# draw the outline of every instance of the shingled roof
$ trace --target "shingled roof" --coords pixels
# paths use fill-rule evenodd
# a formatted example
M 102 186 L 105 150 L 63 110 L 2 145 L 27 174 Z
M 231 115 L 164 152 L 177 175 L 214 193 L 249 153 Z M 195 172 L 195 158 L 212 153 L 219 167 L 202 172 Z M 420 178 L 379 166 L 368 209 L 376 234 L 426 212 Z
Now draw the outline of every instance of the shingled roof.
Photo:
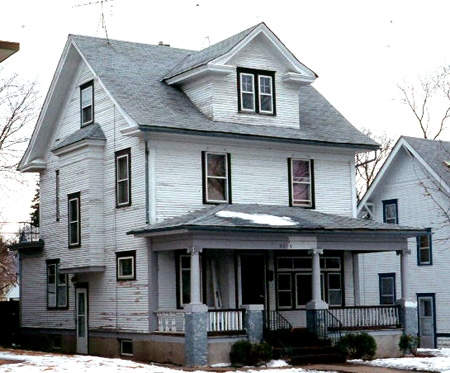
M 259 126 L 213 121 L 209 119 L 199 111 L 182 90 L 168 85 L 161 81 L 163 77 L 178 73 L 194 67 L 228 50 L 244 39 L 254 28 L 250 28 L 238 34 L 206 49 L 198 52 L 168 47 L 143 44 L 74 35 L 70 36 L 76 47 L 122 110 L 144 131 L 180 132 L 211 136 L 234 137 L 274 141 L 293 142 L 371 149 L 378 147 L 377 143 L 354 128 L 319 92 L 309 85 L 302 86 L 299 93 L 300 129 L 269 126 Z
M 380 223 L 376 221 L 346 217 L 337 215 L 322 213 L 313 210 L 284 206 L 249 204 L 222 204 L 201 209 L 176 218 L 168 219 L 158 223 L 130 231 L 128 234 L 144 234 L 183 229 L 192 231 L 207 230 L 256 230 L 261 232 L 268 231 L 299 233 L 340 232 L 354 232 L 367 233 L 380 232 L 413 236 L 424 229 L 400 226 L 394 224 Z

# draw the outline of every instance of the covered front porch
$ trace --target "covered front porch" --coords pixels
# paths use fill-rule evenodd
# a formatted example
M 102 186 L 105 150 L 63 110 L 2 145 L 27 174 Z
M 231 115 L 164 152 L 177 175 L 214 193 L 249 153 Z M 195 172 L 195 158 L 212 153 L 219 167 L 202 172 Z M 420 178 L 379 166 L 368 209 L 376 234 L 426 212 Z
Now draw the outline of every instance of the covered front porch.
M 184 337 L 187 365 L 205 365 L 217 362 L 208 353 L 208 344 L 215 338 L 245 338 L 258 343 L 271 331 L 278 330 L 307 329 L 321 338 L 337 340 L 343 332 L 359 330 L 396 330 L 404 328 L 415 328 L 414 323 L 408 324 L 408 314 L 415 311 L 406 289 L 408 261 L 407 238 L 420 234 L 421 230 L 320 213 L 314 211 L 287 207 L 251 205 L 222 205 L 208 208 L 177 218 L 130 232 L 135 235 L 148 237 L 148 247 L 158 264 L 157 295 L 151 326 L 153 334 Z M 358 261 L 362 254 L 380 251 L 397 251 L 401 267 L 401 298 L 393 304 L 361 304 L 360 289 L 361 280 Z

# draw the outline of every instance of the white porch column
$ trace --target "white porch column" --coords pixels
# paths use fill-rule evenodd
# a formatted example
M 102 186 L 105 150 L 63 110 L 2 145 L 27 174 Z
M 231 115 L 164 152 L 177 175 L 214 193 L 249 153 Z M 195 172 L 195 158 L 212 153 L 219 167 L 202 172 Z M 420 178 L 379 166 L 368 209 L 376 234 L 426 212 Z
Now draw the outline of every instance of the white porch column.
M 190 304 L 201 304 L 201 296 L 200 263 L 200 255 L 199 255 L 202 251 L 202 249 L 194 247 L 191 247 L 186 250 L 191 254 L 191 262 L 190 260 L 191 265 L 190 278 L 190 293 L 191 299 Z
M 321 282 L 320 259 L 320 255 L 324 253 L 322 249 L 314 249 L 309 251 L 310 254 L 312 254 L 312 300 L 305 305 L 307 309 L 328 309 L 328 304 L 322 300 L 321 296 L 322 296 Z
M 405 249 L 404 250 L 398 251 L 397 254 L 400 254 L 401 258 L 401 299 L 405 301 L 407 301 L 409 296 L 409 270 L 408 265 L 409 257 L 411 253 L 411 250 Z

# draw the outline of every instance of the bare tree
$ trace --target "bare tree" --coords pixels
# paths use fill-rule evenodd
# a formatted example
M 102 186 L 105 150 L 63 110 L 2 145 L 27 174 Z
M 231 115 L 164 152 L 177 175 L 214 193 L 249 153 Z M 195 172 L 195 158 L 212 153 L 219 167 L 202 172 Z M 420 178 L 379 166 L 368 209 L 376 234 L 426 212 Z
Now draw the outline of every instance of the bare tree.
M 18 278 L 17 274 L 18 272 L 17 260 L 16 256 L 13 251 L 8 250 L 8 246 L 6 242 L 0 237 L 0 301 L 5 296 L 8 290 L 16 284 L 17 284 Z
M 357 194 L 359 201 L 365 193 L 376 176 L 382 165 L 388 156 L 394 144 L 394 140 L 385 133 L 378 135 L 374 135 L 370 129 L 362 129 L 362 132 L 372 138 L 380 144 L 380 149 L 376 152 L 367 152 L 356 154 L 356 176 Z
M 10 171 L 14 172 L 20 157 L 24 149 L 24 145 L 28 142 L 30 133 L 30 126 L 35 120 L 38 112 L 37 108 L 38 94 L 35 82 L 24 82 L 19 78 L 18 74 L 7 75 L 3 67 L 0 65 L 0 175 Z
M 409 107 L 417 121 L 422 132 L 423 138 L 436 140 L 446 128 L 447 122 L 450 116 L 450 66 L 439 68 L 437 72 L 423 76 L 417 78 L 417 81 L 405 82 L 397 85 L 401 94 L 401 102 Z

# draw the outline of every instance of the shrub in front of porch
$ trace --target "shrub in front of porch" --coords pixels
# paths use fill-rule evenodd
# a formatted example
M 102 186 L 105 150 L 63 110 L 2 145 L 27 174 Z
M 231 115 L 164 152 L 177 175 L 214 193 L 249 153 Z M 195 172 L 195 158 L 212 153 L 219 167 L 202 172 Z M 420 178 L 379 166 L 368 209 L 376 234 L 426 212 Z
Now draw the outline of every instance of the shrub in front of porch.
M 247 340 L 241 340 L 234 343 L 231 348 L 230 355 L 230 361 L 233 366 L 252 366 L 259 365 L 263 363 L 265 364 L 272 359 L 273 353 L 272 348 L 269 344 L 265 342 L 259 343 L 252 343 Z
M 348 334 L 342 337 L 335 346 L 343 353 L 346 354 L 348 359 L 361 359 L 368 360 L 372 359 L 375 355 L 377 347 L 376 341 L 372 336 L 367 333 L 363 332 L 364 333 L 352 334 Z

